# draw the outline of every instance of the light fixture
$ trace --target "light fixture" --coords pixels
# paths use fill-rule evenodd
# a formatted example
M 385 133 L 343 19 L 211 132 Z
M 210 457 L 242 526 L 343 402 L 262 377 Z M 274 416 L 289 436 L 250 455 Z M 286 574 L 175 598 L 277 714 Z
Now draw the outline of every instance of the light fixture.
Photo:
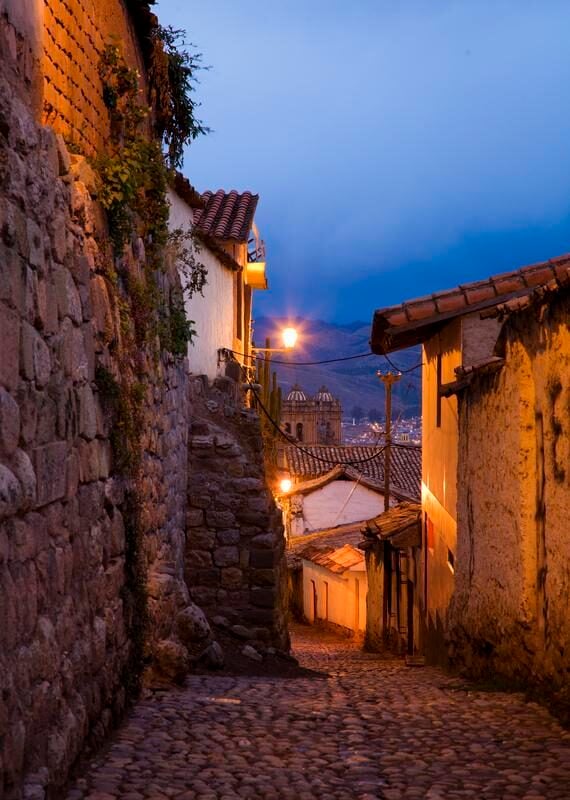
M 281 492 L 286 493 L 290 491 L 292 487 L 292 482 L 290 478 L 283 478 L 280 482 L 280 488 Z
M 263 354 L 280 353 L 285 352 L 294 348 L 298 339 L 298 333 L 296 329 L 291 327 L 287 327 L 281 331 L 281 337 L 284 347 L 280 348 L 262 347 L 253 346 L 252 350 L 254 354 Z
M 298 338 L 298 333 L 296 329 L 291 327 L 288 327 L 283 330 L 282 335 L 283 344 L 286 349 L 290 349 L 294 348 Z

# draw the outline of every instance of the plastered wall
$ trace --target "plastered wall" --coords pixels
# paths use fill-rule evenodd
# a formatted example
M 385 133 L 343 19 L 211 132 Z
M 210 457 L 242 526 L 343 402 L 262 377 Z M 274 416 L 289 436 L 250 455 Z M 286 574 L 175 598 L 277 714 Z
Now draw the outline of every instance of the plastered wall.
M 320 530 L 346 523 L 369 519 L 383 512 L 384 508 L 384 499 L 383 495 L 358 484 L 354 481 L 334 481 L 316 490 L 303 496 L 303 532 L 308 531 Z
M 365 569 L 354 571 L 350 570 L 341 575 L 337 575 L 307 560 L 303 560 L 303 582 L 304 616 L 310 622 L 314 622 L 318 619 L 330 622 L 353 631 L 357 633 L 366 630 L 366 612 L 367 578 Z M 314 612 L 314 597 L 313 582 L 316 588 L 317 598 L 317 617 Z
M 534 308 L 509 319 L 503 332 L 505 364 L 499 374 L 476 378 L 460 402 L 459 417 L 460 430 L 458 516 L 458 549 L 455 596 L 451 607 L 451 636 L 456 660 L 476 673 L 500 672 L 520 682 L 544 684 L 564 692 L 570 660 L 570 527 L 567 520 L 570 501 L 570 303 L 567 293 L 561 294 L 541 311 Z
M 207 270 L 207 281 L 202 294 L 197 293 L 191 298 L 185 300 L 187 317 L 193 320 L 197 335 L 193 343 L 189 343 L 188 354 L 190 372 L 197 374 L 205 374 L 212 381 L 219 373 L 218 348 L 234 348 L 234 295 L 235 273 L 221 263 L 217 257 L 203 244 L 196 255 L 197 259 L 203 263 Z M 168 196 L 171 207 L 169 224 L 172 230 L 180 228 L 186 231 L 192 229 L 192 212 L 188 205 L 175 193 L 171 191 Z

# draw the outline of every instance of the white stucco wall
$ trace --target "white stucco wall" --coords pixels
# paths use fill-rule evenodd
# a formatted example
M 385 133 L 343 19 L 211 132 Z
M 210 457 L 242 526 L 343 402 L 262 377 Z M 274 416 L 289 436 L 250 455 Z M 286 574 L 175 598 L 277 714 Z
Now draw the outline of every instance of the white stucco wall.
M 234 316 L 234 273 L 222 264 L 206 247 L 202 245 L 198 257 L 208 270 L 207 281 L 202 294 L 195 294 L 190 300 L 186 300 L 186 313 L 188 318 L 194 321 L 197 335 L 189 346 L 188 354 L 190 371 L 196 374 L 205 374 L 212 380 L 218 373 L 217 352 L 220 347 L 233 348 Z M 171 229 L 181 228 L 188 231 L 192 225 L 192 210 L 175 192 L 169 191 L 168 198 L 171 206 L 169 225 Z
M 318 530 L 343 524 L 368 519 L 384 512 L 384 498 L 382 494 L 367 488 L 353 481 L 339 480 L 330 483 L 303 496 L 303 528 L 301 532 Z M 350 498 L 344 509 L 343 507 L 350 495 Z
M 366 610 L 367 578 L 365 569 L 346 572 L 342 575 L 338 575 L 307 560 L 303 560 L 303 594 L 304 614 L 309 622 L 315 622 L 314 605 L 314 596 L 313 581 L 316 588 L 317 596 L 317 618 L 337 624 L 354 631 L 364 631 L 366 626 Z M 328 614 L 327 611 L 327 583 L 328 585 Z

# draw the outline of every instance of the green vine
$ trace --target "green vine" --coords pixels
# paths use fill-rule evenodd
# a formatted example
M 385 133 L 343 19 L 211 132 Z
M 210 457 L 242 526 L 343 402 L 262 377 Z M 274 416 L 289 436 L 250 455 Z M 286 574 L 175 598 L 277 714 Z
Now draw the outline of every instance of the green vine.
M 168 26 L 157 25 L 153 31 L 152 37 L 154 46 L 149 73 L 151 86 L 154 94 L 155 124 L 159 136 L 165 145 L 167 161 L 170 168 L 180 167 L 182 163 L 184 147 L 201 135 L 211 132 L 196 116 L 198 105 L 193 96 L 197 81 L 195 73 L 205 68 L 202 64 L 202 55 L 189 50 L 190 45 L 184 40 L 184 31 Z
M 148 655 L 145 649 L 148 612 L 147 567 L 143 543 L 145 538 L 143 475 L 144 437 L 147 400 L 146 356 L 164 349 L 176 356 L 186 356 L 188 344 L 196 335 L 193 321 L 186 318 L 184 297 L 202 291 L 206 281 L 206 269 L 198 258 L 199 248 L 191 233 L 178 230 L 169 233 L 169 208 L 167 193 L 172 176 L 170 166 L 181 145 L 169 125 L 176 125 L 174 111 L 161 139 L 152 138 L 152 116 L 141 98 L 139 73 L 125 63 L 118 46 L 111 44 L 104 50 L 99 67 L 104 100 L 109 112 L 111 136 L 109 148 L 94 162 L 100 176 L 99 201 L 106 211 L 114 257 L 113 262 L 105 271 L 118 313 L 119 331 L 109 332 L 107 344 L 115 359 L 114 372 L 101 365 L 96 368 L 95 383 L 112 420 L 110 437 L 113 454 L 113 472 L 125 479 L 126 493 L 122 509 L 125 528 L 125 564 L 126 578 L 123 597 L 130 643 L 130 653 L 123 678 L 131 694 L 138 691 Z M 138 239 L 144 243 L 145 258 L 142 264 L 134 265 L 132 256 L 140 251 Z M 168 144 L 168 153 L 163 153 L 163 143 Z M 189 136 L 182 129 L 179 136 Z

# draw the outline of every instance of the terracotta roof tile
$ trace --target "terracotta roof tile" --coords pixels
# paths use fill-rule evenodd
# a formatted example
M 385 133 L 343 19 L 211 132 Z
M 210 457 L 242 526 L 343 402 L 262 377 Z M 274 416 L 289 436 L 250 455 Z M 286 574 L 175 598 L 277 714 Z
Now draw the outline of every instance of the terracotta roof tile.
M 527 285 L 520 273 L 512 272 L 496 276 L 490 279 L 491 284 L 492 283 L 496 290 L 497 295 L 502 295 L 520 291 L 524 289 Z
M 227 192 L 220 190 L 215 192 L 207 191 L 201 196 L 206 208 L 194 210 L 194 224 L 199 234 L 223 241 L 231 240 L 244 243 L 248 241 L 259 196 L 247 191 L 240 194 L 234 190 Z
M 338 548 L 324 545 L 310 544 L 297 553 L 299 557 L 312 562 L 327 569 L 336 574 L 342 574 L 351 568 L 358 567 L 364 569 L 365 557 L 363 553 L 351 544 L 346 544 Z
M 514 298 L 529 294 L 535 289 L 556 280 L 561 284 L 565 283 L 570 272 L 570 254 L 566 254 L 548 261 L 534 264 L 509 272 L 495 275 L 487 279 L 460 285 L 451 289 L 435 293 L 430 298 L 422 297 L 394 306 L 376 311 L 373 319 L 371 345 L 374 352 L 385 353 L 425 341 L 447 321 L 456 317 L 497 306 Z
M 404 309 L 400 309 L 392 312 L 387 312 L 387 315 L 390 321 L 391 325 L 397 326 L 406 324 L 408 322 L 408 318 L 406 313 Z
M 304 446 L 302 450 L 292 444 L 284 448 L 285 460 L 291 476 L 299 481 L 311 480 L 327 473 L 336 465 L 346 465 L 367 478 L 377 481 L 380 487 L 384 487 L 384 452 L 371 459 L 379 451 L 379 447 L 371 445 L 317 446 Z M 421 497 L 421 447 L 412 445 L 397 445 L 391 449 L 391 488 L 396 496 L 415 499 Z
M 553 279 L 553 265 L 539 264 L 528 268 L 524 273 L 524 277 L 527 285 L 534 287 L 542 285 Z
M 437 311 L 443 313 L 455 310 L 458 306 L 458 302 L 465 304 L 465 299 L 458 294 L 456 290 L 449 290 L 442 292 L 434 293 L 433 297 L 436 305 Z
M 410 321 L 420 320 L 431 316 L 435 313 L 437 313 L 437 307 L 434 300 L 431 298 L 420 301 L 415 301 L 409 304 L 407 310 Z
M 465 285 L 458 287 L 464 292 L 468 305 L 471 305 L 486 301 L 496 297 L 497 293 L 494 285 L 486 281 L 480 281 L 475 283 Z

